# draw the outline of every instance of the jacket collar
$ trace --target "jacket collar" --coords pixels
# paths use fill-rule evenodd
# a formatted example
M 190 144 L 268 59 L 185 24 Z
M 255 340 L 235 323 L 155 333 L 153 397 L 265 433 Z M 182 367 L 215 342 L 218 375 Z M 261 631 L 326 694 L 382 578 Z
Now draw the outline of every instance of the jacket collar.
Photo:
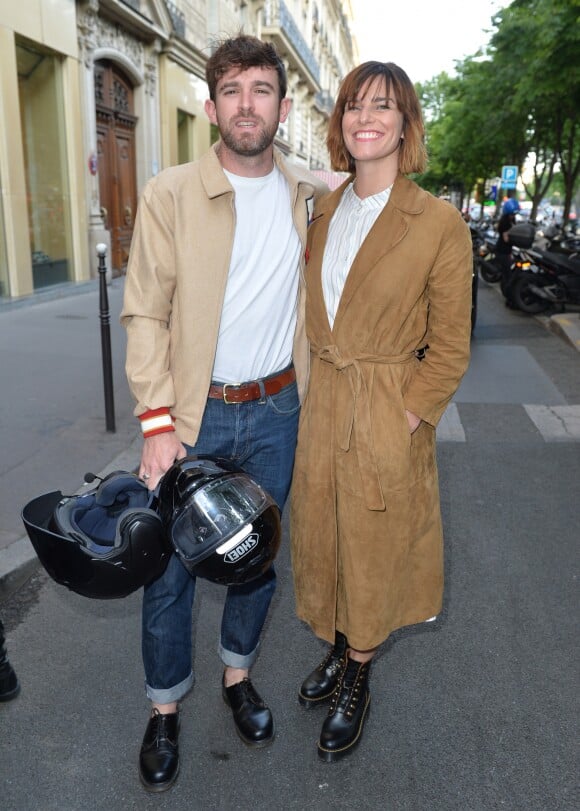
M 202 156 L 199 163 L 201 179 L 209 199 L 234 192 L 225 174 L 217 154 L 218 142 Z M 298 187 L 302 187 L 306 197 L 312 196 L 314 192 L 314 186 L 306 171 L 288 162 L 281 151 L 274 147 L 274 162 L 288 182 L 292 190 Z
M 398 174 L 393 185 L 388 205 L 391 209 L 396 208 L 403 213 L 414 215 L 420 214 L 424 210 L 426 197 L 426 193 L 419 187 L 402 174 Z M 318 208 L 317 215 L 328 214 L 332 215 L 340 202 L 342 195 L 348 184 L 354 181 L 355 176 L 351 175 L 336 189 L 324 197 Z

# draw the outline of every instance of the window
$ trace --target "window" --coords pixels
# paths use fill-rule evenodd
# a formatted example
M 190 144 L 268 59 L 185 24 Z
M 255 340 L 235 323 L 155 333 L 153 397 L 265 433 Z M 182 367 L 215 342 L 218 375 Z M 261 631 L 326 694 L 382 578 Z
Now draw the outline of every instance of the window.
M 72 265 L 70 207 L 70 198 L 67 169 L 63 98 L 61 76 L 61 64 L 58 57 L 33 45 L 17 39 L 16 51 L 18 74 L 18 83 L 26 183 L 31 257 L 34 289 L 66 281 L 71 278 Z

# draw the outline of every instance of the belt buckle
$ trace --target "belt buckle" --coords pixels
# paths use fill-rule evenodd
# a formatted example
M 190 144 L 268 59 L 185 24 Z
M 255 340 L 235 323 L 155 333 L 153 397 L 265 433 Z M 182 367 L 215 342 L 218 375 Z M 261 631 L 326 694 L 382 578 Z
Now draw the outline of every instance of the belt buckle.
M 241 383 L 224 383 L 222 389 L 224 403 L 229 404 L 235 404 L 235 401 L 231 401 L 227 399 L 227 391 L 226 391 L 228 387 L 235 388 L 239 388 L 241 385 Z

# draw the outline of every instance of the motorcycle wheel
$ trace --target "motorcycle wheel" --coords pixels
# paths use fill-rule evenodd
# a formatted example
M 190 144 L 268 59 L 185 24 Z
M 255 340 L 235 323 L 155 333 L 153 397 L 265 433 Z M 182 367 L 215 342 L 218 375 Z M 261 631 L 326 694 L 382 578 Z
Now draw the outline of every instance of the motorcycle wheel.
M 477 263 L 480 275 L 483 280 L 488 283 L 497 283 L 501 278 L 501 270 L 499 270 L 488 262 L 478 258 Z
M 542 280 L 536 277 L 535 274 L 523 273 L 515 279 L 510 291 L 510 296 L 517 308 L 523 312 L 529 314 L 538 314 L 544 312 L 549 309 L 551 305 L 549 301 L 540 297 L 530 289 L 531 285 L 537 286 L 542 286 Z
M 500 278 L 500 289 L 502 294 L 507 301 L 513 301 L 512 291 L 515 280 L 519 272 L 517 269 L 511 268 L 509 270 L 503 273 Z

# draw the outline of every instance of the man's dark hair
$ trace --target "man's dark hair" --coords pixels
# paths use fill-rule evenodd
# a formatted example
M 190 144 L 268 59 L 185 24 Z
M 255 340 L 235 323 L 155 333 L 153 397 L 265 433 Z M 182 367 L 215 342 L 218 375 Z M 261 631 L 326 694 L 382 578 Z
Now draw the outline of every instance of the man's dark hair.
M 233 67 L 243 71 L 253 67 L 272 68 L 276 70 L 279 80 L 280 100 L 285 97 L 287 89 L 287 79 L 284 65 L 273 45 L 262 41 L 255 37 L 247 35 L 241 35 L 235 38 L 226 39 L 217 44 L 217 48 L 206 63 L 206 79 L 209 89 L 210 100 L 215 101 L 217 84 L 220 78 Z

